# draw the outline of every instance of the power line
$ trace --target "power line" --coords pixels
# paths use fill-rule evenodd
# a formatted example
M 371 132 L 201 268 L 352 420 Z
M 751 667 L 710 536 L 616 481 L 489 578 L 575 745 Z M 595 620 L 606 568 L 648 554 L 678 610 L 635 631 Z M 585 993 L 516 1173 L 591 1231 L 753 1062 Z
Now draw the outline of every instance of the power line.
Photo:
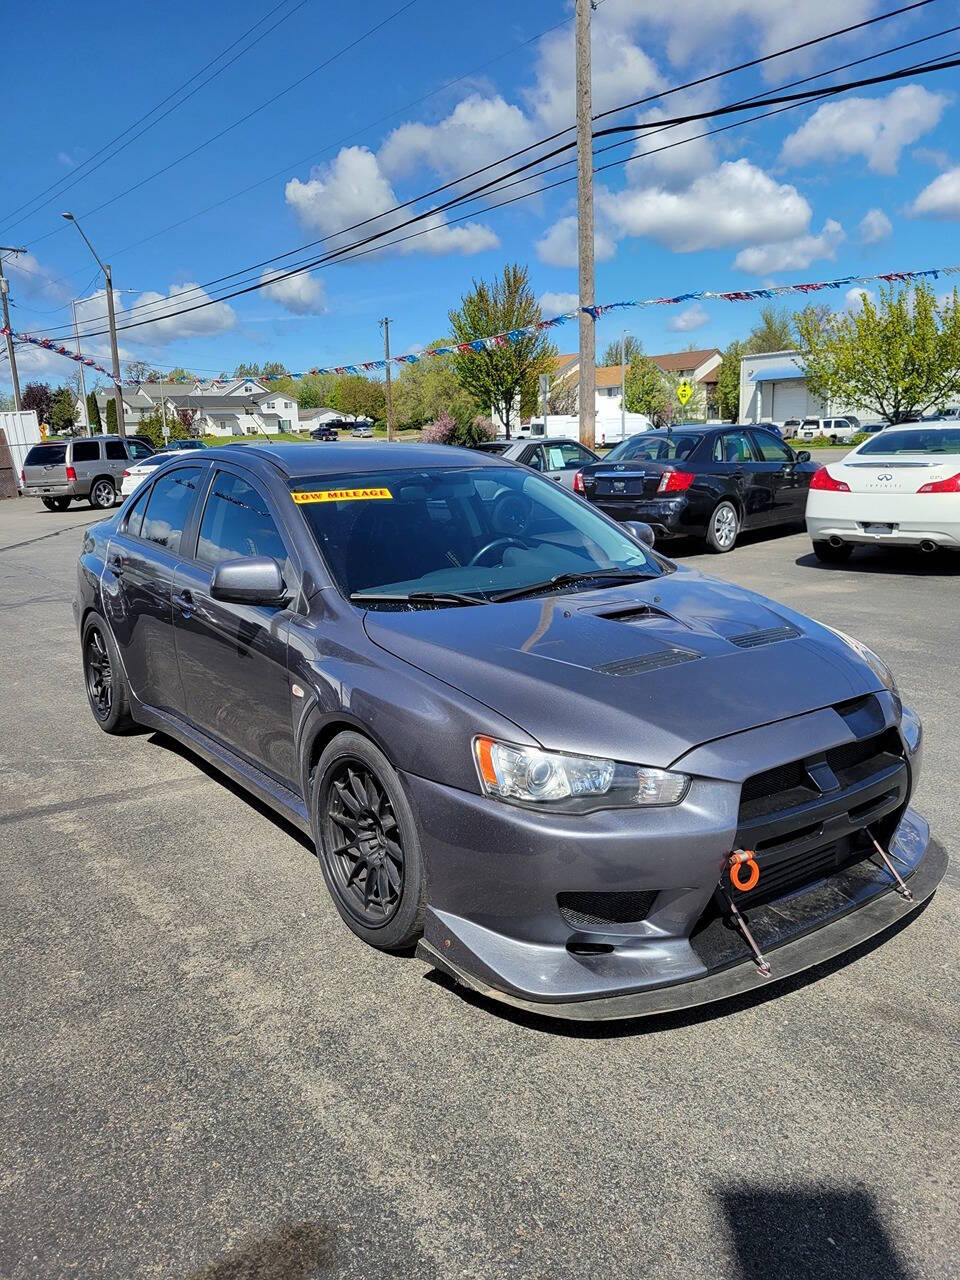
M 386 228 L 351 244 L 323 255 L 311 261 L 295 264 L 287 271 L 275 273 L 267 280 L 230 291 L 191 306 L 150 316 L 144 319 L 121 327 L 126 329 L 183 314 L 250 292 L 341 258 L 346 254 L 425 219 L 436 217 L 438 213 L 476 198 L 491 187 L 500 185 L 501 190 L 506 189 L 507 180 L 570 149 L 573 143 L 567 143 L 529 162 L 457 196 L 445 203 L 425 211 L 395 226 Z M 900 69 L 880 75 L 796 94 L 776 94 L 766 98 L 756 97 L 709 110 L 663 120 L 639 123 L 596 131 L 595 138 L 622 132 L 639 133 L 649 130 L 660 132 L 678 125 L 721 116 L 753 107 L 789 104 L 799 105 L 856 88 L 952 68 L 960 64 L 960 59 L 954 58 Z M 346 228 L 340 230 L 291 252 L 295 253 L 381 219 L 425 198 L 420 196 Z M 263 261 L 197 288 L 205 289 L 223 281 L 247 274 L 281 258 L 291 256 L 288 253 Z M 128 316 L 141 309 L 154 309 L 161 303 L 155 302 L 128 309 Z M 526 198 L 552 187 L 541 187 L 518 198 Z M 496 167 L 504 161 L 498 161 L 477 172 Z M 524 181 L 536 178 L 539 174 L 530 174 Z M 459 184 L 450 182 L 446 187 Z M 435 228 L 427 227 L 425 233 Z
M 183 97 L 177 99 L 172 106 L 96 164 L 91 163 L 179 94 L 286 4 L 290 0 L 281 0 L 278 4 L 184 82 L 110 141 L 100 148 L 73 170 L 56 181 L 6 215 L 3 220 L 11 218 L 56 188 L 60 188 L 50 198 L 27 213 L 14 226 L 62 196 L 64 192 L 81 182 L 181 106 L 306 4 L 307 0 L 301 0 L 290 10 Z

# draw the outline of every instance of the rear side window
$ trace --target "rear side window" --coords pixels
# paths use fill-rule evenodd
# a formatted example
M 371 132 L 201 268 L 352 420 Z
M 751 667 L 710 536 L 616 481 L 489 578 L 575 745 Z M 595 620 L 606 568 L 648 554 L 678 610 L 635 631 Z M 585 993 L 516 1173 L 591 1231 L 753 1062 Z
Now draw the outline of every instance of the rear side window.
M 196 558 L 210 564 L 245 556 L 266 556 L 274 558 L 288 571 L 286 547 L 261 493 L 240 477 L 226 472 L 218 472 L 207 499 L 200 528 Z
M 105 455 L 108 460 L 117 461 L 126 461 L 127 455 L 123 442 L 119 440 L 114 441 L 107 441 L 105 444 Z
M 152 456 L 154 452 L 154 450 L 142 442 L 137 440 L 129 440 L 127 444 L 127 449 L 130 457 L 137 460 Z
M 130 509 L 124 523 L 124 531 L 133 537 L 140 537 L 144 514 L 151 491 L 149 486 L 145 486 L 144 490 L 137 498 Z
M 42 444 L 33 446 L 28 452 L 24 460 L 24 466 L 36 466 L 61 465 L 65 463 L 66 453 L 66 444 Z
M 196 489 L 201 469 L 194 467 L 178 469 L 163 476 L 153 485 L 142 524 L 140 536 L 145 540 L 156 544 L 174 553 L 179 551 L 180 541 Z
M 73 444 L 72 456 L 73 462 L 87 462 L 99 460 L 99 443 L 95 441 L 78 441 Z
M 752 462 L 754 458 L 749 438 L 745 432 L 729 432 L 717 437 L 714 444 L 713 457 L 715 462 L 735 463 Z

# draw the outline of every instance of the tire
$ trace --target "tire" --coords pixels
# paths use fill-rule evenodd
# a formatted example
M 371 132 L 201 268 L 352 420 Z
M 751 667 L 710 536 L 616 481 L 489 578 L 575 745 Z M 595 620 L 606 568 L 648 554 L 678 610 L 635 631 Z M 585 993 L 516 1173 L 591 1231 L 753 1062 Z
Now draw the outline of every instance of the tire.
M 84 624 L 82 635 L 82 654 L 84 682 L 91 710 L 98 725 L 105 732 L 112 735 L 122 735 L 134 728 L 135 722 L 130 712 L 129 691 L 112 634 L 104 619 L 98 613 L 91 613 Z
M 43 505 L 49 510 L 60 512 L 66 511 L 70 507 L 71 498 L 67 497 L 57 497 L 55 498 L 42 498 Z
M 730 502 L 725 500 L 720 502 L 714 510 L 708 522 L 706 534 L 706 544 L 711 551 L 719 554 L 729 552 L 735 546 L 740 528 L 740 518 L 735 506 Z
M 407 951 L 422 933 L 426 899 L 426 883 L 416 822 L 397 775 L 383 753 L 362 735 L 348 730 L 331 741 L 321 755 L 313 775 L 310 802 L 315 845 L 328 890 L 341 917 L 358 938 L 383 951 Z
M 818 560 L 824 563 L 838 564 L 846 562 L 851 556 L 853 549 L 853 544 L 844 543 L 839 546 L 832 545 L 827 541 L 813 541 L 813 552 Z
M 116 497 L 116 489 L 111 477 L 101 476 L 94 480 L 90 490 L 89 499 L 90 506 L 95 509 L 104 510 L 110 509 L 114 505 Z

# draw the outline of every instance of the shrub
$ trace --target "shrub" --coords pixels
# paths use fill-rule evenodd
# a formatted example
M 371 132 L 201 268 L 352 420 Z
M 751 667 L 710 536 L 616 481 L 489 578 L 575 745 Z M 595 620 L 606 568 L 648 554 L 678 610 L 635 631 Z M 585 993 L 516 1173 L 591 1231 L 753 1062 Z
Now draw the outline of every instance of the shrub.
M 446 413 L 441 413 L 436 419 L 424 426 L 421 436 L 421 441 L 432 444 L 451 444 L 455 442 L 453 438 L 458 429 L 457 424 L 453 417 Z

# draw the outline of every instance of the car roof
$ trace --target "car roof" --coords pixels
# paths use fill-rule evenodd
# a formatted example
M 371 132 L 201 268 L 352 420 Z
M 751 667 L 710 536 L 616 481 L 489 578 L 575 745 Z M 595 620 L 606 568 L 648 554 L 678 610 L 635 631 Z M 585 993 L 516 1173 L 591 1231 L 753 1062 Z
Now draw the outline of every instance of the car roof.
M 246 445 L 238 447 L 215 446 L 204 450 L 204 459 L 209 461 L 219 459 L 236 463 L 239 455 L 247 455 L 270 464 L 288 478 L 321 474 L 333 475 L 360 472 L 394 471 L 415 467 L 434 469 L 468 466 L 496 466 L 500 461 L 499 455 L 486 456 L 475 450 L 451 446 L 419 443 L 380 443 L 373 445 L 356 445 L 340 440 L 336 445 L 312 444 L 298 442 Z

